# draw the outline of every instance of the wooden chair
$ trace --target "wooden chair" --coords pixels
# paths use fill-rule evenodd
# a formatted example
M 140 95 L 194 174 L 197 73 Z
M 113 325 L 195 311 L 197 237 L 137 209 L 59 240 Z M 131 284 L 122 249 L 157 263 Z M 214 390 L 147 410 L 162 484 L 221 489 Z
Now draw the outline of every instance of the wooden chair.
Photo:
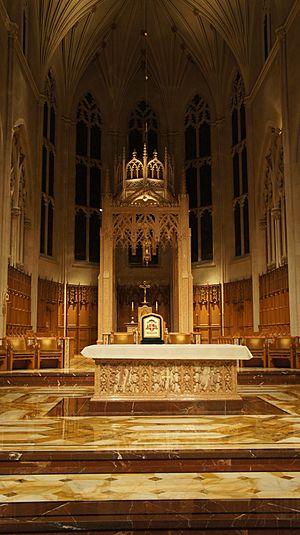
M 9 370 L 26 368 L 31 369 L 35 369 L 36 359 L 36 353 L 35 344 L 30 342 L 29 340 L 22 336 L 10 336 L 6 338 L 7 348 L 7 369 Z
M 246 362 L 250 367 L 256 365 L 257 358 L 261 361 L 260 366 L 264 367 L 264 368 L 268 367 L 266 341 L 265 337 L 256 336 L 258 337 L 246 337 L 241 339 L 241 344 L 247 346 L 251 353 L 253 357 L 250 361 L 241 361 L 239 366 L 245 366 Z
M 48 365 L 54 362 L 57 368 L 63 368 L 63 343 L 59 338 L 55 337 L 36 337 L 36 348 L 37 354 L 36 361 L 38 370 L 43 366 L 41 365 L 46 363 L 45 367 L 54 367 Z
M 269 342 L 268 351 L 268 367 L 276 367 L 276 363 L 281 365 L 284 364 L 284 361 L 288 361 L 290 369 L 295 367 L 295 338 L 290 336 L 285 336 L 283 337 L 277 337 Z
M 220 336 L 219 338 L 218 336 L 217 343 L 220 344 L 234 344 L 234 338 L 229 336 Z
M 169 332 L 168 339 L 169 337 L 169 343 L 172 344 L 191 344 L 193 341 L 193 335 L 190 333 L 173 332 Z
M 123 332 L 113 332 L 111 333 L 110 342 L 113 344 L 134 344 L 135 342 L 135 333 Z
M 295 361 L 294 359 L 295 366 L 296 368 L 300 368 L 300 337 L 296 337 L 295 342 Z
M 1 339 L 0 340 L 0 371 L 6 371 L 7 369 L 7 361 L 8 363 L 7 354 L 7 344 L 5 338 Z

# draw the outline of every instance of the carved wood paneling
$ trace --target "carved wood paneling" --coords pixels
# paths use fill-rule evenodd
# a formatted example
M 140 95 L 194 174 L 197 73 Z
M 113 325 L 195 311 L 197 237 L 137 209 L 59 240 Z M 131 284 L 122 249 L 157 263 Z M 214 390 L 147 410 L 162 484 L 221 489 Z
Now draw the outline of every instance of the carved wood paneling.
M 134 321 L 138 321 L 138 307 L 142 305 L 143 299 L 143 289 L 139 288 L 141 281 L 134 284 L 118 285 L 117 290 L 117 322 L 118 320 L 117 330 L 122 331 L 126 330 L 125 324 L 131 321 L 133 315 Z M 167 327 L 170 328 L 170 286 L 151 283 L 146 296 L 148 302 L 154 312 L 156 311 L 163 316 L 165 322 Z M 132 302 L 134 310 L 132 311 Z
M 60 330 L 60 319 L 62 314 L 62 323 L 63 321 L 63 284 L 57 282 L 44 279 L 38 279 L 38 304 L 37 327 L 37 332 L 40 334 L 52 334 L 56 336 L 64 334 Z
M 82 285 L 67 285 L 66 294 L 67 292 L 67 335 L 74 338 L 74 347 L 75 353 L 79 353 L 84 346 L 96 343 L 97 339 L 97 308 L 98 290 L 96 286 Z
M 288 266 L 284 265 L 267 273 L 263 274 L 259 277 L 260 307 L 260 333 L 267 335 L 290 335 L 289 298 L 288 273 Z
M 194 310 L 193 315 L 194 331 L 200 333 L 202 343 L 216 343 L 218 338 L 221 334 L 221 285 L 217 284 L 218 285 L 204 285 L 194 286 L 193 291 L 193 306 Z
M 28 333 L 32 330 L 31 319 L 31 275 L 27 274 L 20 270 L 12 266 L 8 266 L 8 287 L 6 305 L 7 321 L 6 325 L 7 325 L 6 331 L 8 335 L 19 335 Z
M 74 338 L 74 349 L 75 353 L 79 353 L 84 346 L 97 342 L 97 287 L 85 285 L 66 285 L 66 292 L 67 314 L 66 333 L 64 327 L 64 285 L 57 282 L 39 279 L 38 308 L 38 325 L 37 329 L 40 334 L 51 333 L 61 337 L 65 334 L 69 337 Z
M 243 336 L 253 333 L 253 312 L 252 289 L 252 278 L 224 283 L 224 336 Z

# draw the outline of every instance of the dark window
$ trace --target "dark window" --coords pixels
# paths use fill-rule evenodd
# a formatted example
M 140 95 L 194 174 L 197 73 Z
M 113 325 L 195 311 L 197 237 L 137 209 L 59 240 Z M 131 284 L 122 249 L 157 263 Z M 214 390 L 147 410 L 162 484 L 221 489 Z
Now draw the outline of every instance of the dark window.
M 238 113 L 236 108 L 234 108 L 232 112 L 232 144 L 233 146 L 237 144 L 238 142 L 239 137 L 238 134 Z
M 86 261 L 86 217 L 83 211 L 79 211 L 75 216 L 75 233 L 76 237 L 75 244 L 75 259 L 77 260 Z
M 40 254 L 46 254 L 49 256 L 53 256 L 53 238 L 55 195 L 55 156 L 56 152 L 55 143 L 55 106 L 54 81 L 51 72 L 49 71 L 46 82 L 45 93 L 46 100 L 43 109 L 43 138 L 42 153 L 41 186 L 41 196 L 42 194 L 41 205 L 40 234 Z
M 136 152 L 139 158 L 141 158 L 143 153 L 143 137 L 141 132 L 136 129 L 133 129 L 129 134 L 129 155 L 130 159 L 134 151 L 135 152 Z
M 242 151 L 242 156 L 241 154 L 242 160 L 242 189 L 243 193 L 247 193 L 248 191 L 248 180 L 247 161 L 247 151 L 245 147 L 244 147 Z
M 51 106 L 50 117 L 50 141 L 54 146 L 55 144 L 55 111 L 53 106 Z
M 76 126 L 76 154 L 80 156 L 86 156 L 87 154 L 87 134 L 88 130 L 86 125 L 83 121 L 79 121 Z
M 185 117 L 185 124 L 186 190 L 189 196 L 190 221 L 191 233 L 191 254 L 192 262 L 213 260 L 213 236 L 212 211 L 212 169 L 211 146 L 211 133 L 209 108 L 200 95 L 195 95 L 188 108 Z
M 47 242 L 47 254 L 48 256 L 52 256 L 53 248 L 53 207 L 51 202 L 49 202 L 48 207 L 48 223 Z
M 190 211 L 189 222 L 191 230 L 191 256 L 192 262 L 197 262 L 198 260 L 198 221 L 195 213 Z
M 186 175 L 186 190 L 189 196 L 189 207 L 190 209 L 195 208 L 197 208 L 198 204 L 197 193 L 197 169 L 194 167 L 192 167 L 187 170 Z
M 248 201 L 246 198 L 244 203 L 243 210 L 243 216 L 244 236 L 244 252 L 245 254 L 249 254 L 250 250 L 249 228 L 249 222 L 248 205 Z
M 158 147 L 157 146 L 157 132 L 152 129 L 151 128 L 148 132 L 147 137 L 148 154 L 151 158 L 152 157 L 155 150 L 157 151 Z
M 236 204 L 234 212 L 235 233 L 235 255 L 240 257 L 242 249 L 241 244 L 241 227 L 240 212 L 240 208 L 239 204 Z
M 44 105 L 43 123 L 43 137 L 47 139 L 48 137 L 48 102 L 45 102 Z
M 200 168 L 200 207 L 209 206 L 212 204 L 211 176 L 211 166 L 206 164 Z
M 50 196 L 53 197 L 54 197 L 54 155 L 52 151 L 50 151 L 49 154 L 49 184 L 48 191 Z
M 146 142 L 148 156 L 151 158 L 153 154 L 154 150 L 158 150 L 158 122 L 155 114 L 146 101 L 140 101 L 135 109 L 131 114 L 128 123 L 129 134 L 128 137 L 128 144 L 129 158 L 131 158 L 134 151 L 137 151 L 137 158 L 142 159 L 144 145 Z
M 42 151 L 42 192 L 45 193 L 47 192 L 47 150 L 45 146 L 43 146 Z
M 89 225 L 89 258 L 90 262 L 99 262 L 100 252 L 100 219 L 96 213 L 92 213 L 90 218 Z
M 25 9 L 23 10 L 22 25 L 22 50 L 25 55 L 26 55 L 27 49 L 27 14 Z
M 94 166 L 95 167 L 91 167 L 90 172 L 90 206 L 94 208 L 100 208 L 101 200 L 101 173 L 100 169 Z
M 249 241 L 248 186 L 247 155 L 246 130 L 246 114 L 244 102 L 244 84 L 238 72 L 234 81 L 233 88 L 232 107 L 231 111 L 232 117 L 232 141 L 233 139 L 232 152 L 233 194 L 235 202 L 234 214 L 235 248 L 235 253 L 237 257 L 250 252 Z
M 98 125 L 93 125 L 91 128 L 91 149 L 90 153 L 91 157 L 92 158 L 100 160 L 101 158 L 101 130 Z
M 76 168 L 76 174 L 75 197 L 75 204 L 79 205 L 84 206 L 87 204 L 87 166 L 81 163 L 77 163 Z
M 202 157 L 209 157 L 211 154 L 211 150 L 210 129 L 210 125 L 206 122 L 204 122 L 200 125 L 199 130 L 199 156 Z
M 212 260 L 213 256 L 212 242 L 212 217 L 210 212 L 204 210 L 201 220 L 201 256 L 202 260 L 206 260 L 207 261 Z
M 42 197 L 41 204 L 41 215 L 40 234 L 40 253 L 43 254 L 45 253 L 45 215 L 46 217 L 45 203 Z
M 239 161 L 239 154 L 237 153 L 235 153 L 233 157 L 233 171 L 234 191 L 234 196 L 235 198 L 239 196 L 240 194 L 240 180 Z
M 246 139 L 246 124 L 245 107 L 243 103 L 242 103 L 240 107 L 240 117 L 241 129 L 240 140 L 242 140 Z
M 186 160 L 191 160 L 196 158 L 196 131 L 194 127 L 190 126 L 187 127 L 185 131 L 185 154 Z
M 76 260 L 91 262 L 99 262 L 100 256 L 101 198 L 101 117 L 95 101 L 92 95 L 89 92 L 79 103 L 77 111 L 76 142 L 76 154 L 75 159 L 76 163 L 75 202 L 75 238 L 74 255 Z

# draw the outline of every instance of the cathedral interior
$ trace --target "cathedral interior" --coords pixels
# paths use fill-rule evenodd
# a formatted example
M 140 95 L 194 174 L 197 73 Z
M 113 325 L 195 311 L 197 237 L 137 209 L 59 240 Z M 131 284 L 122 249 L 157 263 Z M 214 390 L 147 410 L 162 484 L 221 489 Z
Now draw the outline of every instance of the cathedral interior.
M 300 215 L 300 49 L 300 0 L 0 0 L 0 302 L 0 505 L 0 533 L 96 533 L 105 535 L 174 534 L 282 535 L 300 532 Z M 153 329 L 159 329 L 159 344 L 153 344 Z

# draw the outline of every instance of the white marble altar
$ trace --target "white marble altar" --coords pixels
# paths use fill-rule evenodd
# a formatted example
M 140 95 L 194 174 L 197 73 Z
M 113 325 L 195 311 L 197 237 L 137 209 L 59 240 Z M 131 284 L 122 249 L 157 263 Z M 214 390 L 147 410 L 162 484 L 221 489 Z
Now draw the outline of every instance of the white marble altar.
M 152 345 L 130 344 L 118 345 L 100 344 L 85 347 L 82 351 L 82 355 L 93 358 L 96 364 L 95 373 L 94 401 L 113 400 L 207 400 L 235 400 L 240 398 L 237 392 L 237 364 L 239 360 L 248 360 L 253 357 L 246 346 L 233 345 L 197 344 L 176 344 Z

